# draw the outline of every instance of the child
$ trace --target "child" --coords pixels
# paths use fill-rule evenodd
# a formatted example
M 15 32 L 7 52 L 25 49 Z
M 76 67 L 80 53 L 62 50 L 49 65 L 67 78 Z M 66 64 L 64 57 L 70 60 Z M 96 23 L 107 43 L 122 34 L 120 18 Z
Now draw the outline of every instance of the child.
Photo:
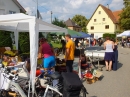
M 86 70 L 90 70 L 88 69 L 92 67 L 87 63 L 87 59 L 85 55 L 86 54 L 82 54 L 80 58 L 80 61 L 81 69 Z
M 9 66 L 10 64 L 11 66 L 11 60 L 9 55 L 8 54 L 4 54 L 2 63 L 4 66 L 5 67 Z

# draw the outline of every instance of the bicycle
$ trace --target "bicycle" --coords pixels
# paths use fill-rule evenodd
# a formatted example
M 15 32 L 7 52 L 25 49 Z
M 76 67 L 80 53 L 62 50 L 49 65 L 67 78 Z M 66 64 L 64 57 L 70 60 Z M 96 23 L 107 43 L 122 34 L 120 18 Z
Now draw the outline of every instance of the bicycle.
M 53 97 L 62 97 L 63 95 L 63 86 L 64 88 L 63 84 L 63 80 L 61 74 L 57 73 L 59 72 L 54 72 L 56 73 L 49 75 L 47 74 L 44 76 L 48 77 L 46 85 L 47 84 L 48 84 L 43 97 L 46 97 L 47 93 L 48 95 L 51 90 L 52 96 Z M 82 96 L 80 95 L 80 97 L 84 97 L 86 97 L 86 93 L 87 95 L 88 93 L 85 87 L 83 86 L 82 85 L 81 92 L 80 94 L 82 93 Z M 53 82 L 54 80 L 58 80 L 57 84 L 54 85 Z
M 48 87 L 43 87 L 41 84 L 40 79 L 40 75 L 36 78 L 35 87 L 36 85 L 35 97 L 47 97 L 47 96 L 49 93 L 50 92 L 52 96 L 53 97 L 62 97 L 63 95 L 63 81 L 59 78 L 61 78 L 61 75 L 59 73 L 55 73 L 51 75 L 44 75 L 44 73 L 40 74 L 43 75 L 46 77 L 47 83 L 46 82 L 47 86 Z M 11 74 L 9 70 L 8 71 L 6 67 L 4 70 L 5 77 L 9 79 L 9 81 L 7 86 L 4 91 L 3 89 L 1 92 L 3 94 L 5 94 L 1 97 L 10 97 L 7 95 L 9 95 L 8 93 L 11 87 L 8 86 L 12 86 L 13 90 L 14 88 L 16 93 L 17 93 L 17 97 L 27 97 L 28 89 L 30 85 L 30 83 L 26 83 L 26 85 L 25 86 L 21 88 L 22 87 L 18 84 L 20 83 L 17 83 L 18 79 L 18 74 Z M 81 90 L 83 92 L 83 96 L 81 97 L 86 97 L 87 92 L 85 88 L 84 89 L 84 85 Z M 53 85 L 53 81 L 55 80 L 58 80 L 59 82 L 57 84 Z M 40 87 L 40 91 L 41 92 L 37 91 Z M 29 97 L 29 95 L 32 93 L 30 92 L 29 92 L 28 97 Z

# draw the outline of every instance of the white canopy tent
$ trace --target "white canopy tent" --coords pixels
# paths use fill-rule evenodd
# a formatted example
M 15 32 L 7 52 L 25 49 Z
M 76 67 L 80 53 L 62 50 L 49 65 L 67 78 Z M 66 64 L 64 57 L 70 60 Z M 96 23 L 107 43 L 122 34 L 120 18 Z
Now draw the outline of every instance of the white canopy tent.
M 130 30 L 126 31 L 124 31 L 124 32 L 116 36 L 119 37 L 126 36 L 130 36 Z
M 31 72 L 30 77 L 32 81 L 33 92 L 34 94 L 34 85 L 36 70 L 38 48 L 38 40 L 39 32 L 62 32 L 67 33 L 67 30 L 63 28 L 56 26 L 52 24 L 50 24 L 38 19 L 35 18 L 37 17 L 31 16 L 26 15 L 24 14 L 20 13 L 18 14 L 14 14 L 4 15 L 0 15 L 0 30 L 2 30 L 11 31 L 15 33 L 15 39 L 16 45 L 16 49 L 18 49 L 18 32 L 29 32 L 30 42 L 30 56 L 31 68 Z

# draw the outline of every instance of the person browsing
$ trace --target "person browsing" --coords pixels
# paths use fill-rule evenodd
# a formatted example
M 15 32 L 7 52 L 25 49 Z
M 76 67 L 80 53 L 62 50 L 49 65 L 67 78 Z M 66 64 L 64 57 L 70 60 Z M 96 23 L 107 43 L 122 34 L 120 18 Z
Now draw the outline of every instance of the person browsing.
M 43 58 L 43 66 L 45 69 L 46 72 L 48 69 L 50 69 L 55 66 L 55 54 L 54 54 L 54 51 L 52 45 L 48 43 L 47 40 L 45 38 L 40 39 L 40 43 L 41 43 L 40 48 L 39 48 L 38 60 L 39 58 Z M 43 57 L 44 57 L 44 58 Z
M 105 56 L 104 58 L 106 66 L 106 71 L 109 71 L 107 70 L 111 71 L 112 67 L 112 63 L 114 60 L 114 55 L 113 51 L 114 47 L 114 42 L 109 39 L 111 38 L 107 37 L 106 36 L 106 41 L 104 42 Z
M 73 67 L 72 67 L 74 59 L 75 43 L 71 40 L 71 35 L 67 34 L 66 36 L 65 34 L 65 38 L 67 42 L 66 45 L 66 52 L 65 56 L 66 66 L 67 72 L 72 72 L 73 71 Z

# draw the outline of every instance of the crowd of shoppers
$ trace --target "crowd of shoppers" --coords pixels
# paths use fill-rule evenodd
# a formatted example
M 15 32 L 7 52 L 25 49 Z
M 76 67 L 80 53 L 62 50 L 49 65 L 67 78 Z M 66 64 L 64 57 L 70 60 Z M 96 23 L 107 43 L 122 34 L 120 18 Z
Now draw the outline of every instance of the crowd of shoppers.
M 106 40 L 103 44 L 103 41 L 100 37 L 98 40 L 94 39 L 89 40 L 87 39 L 76 39 L 72 40 L 71 35 L 67 34 L 66 36 L 65 34 L 65 40 L 63 40 L 61 41 L 62 45 L 62 48 L 65 55 L 65 59 L 67 72 L 72 72 L 73 70 L 73 66 L 71 65 L 73 65 L 75 49 L 77 46 L 78 48 L 80 43 L 80 45 L 84 45 L 86 48 L 89 44 L 90 42 L 91 46 L 96 46 L 96 45 L 100 46 L 104 45 L 105 52 L 105 56 L 104 58 L 106 66 L 106 71 L 117 70 L 118 54 L 118 50 L 116 41 L 112 40 L 108 37 L 106 37 Z M 43 62 L 43 66 L 47 71 L 50 67 L 51 68 L 55 66 L 55 56 L 53 48 L 51 44 L 47 42 L 48 41 L 44 38 L 43 38 L 39 40 L 39 51 L 38 58 L 42 58 Z M 88 65 L 84 63 L 88 62 L 87 61 L 85 57 L 85 55 L 82 55 L 81 57 L 82 61 L 81 59 L 82 66 L 80 67 L 84 68 L 88 68 Z M 130 45 L 130 44 L 128 41 L 128 44 L 126 45 Z M 130 39 L 128 40 L 129 41 L 130 41 Z
M 130 37 L 126 38 L 128 39 L 124 39 L 120 40 L 120 43 L 123 49 L 125 47 L 130 48 Z

